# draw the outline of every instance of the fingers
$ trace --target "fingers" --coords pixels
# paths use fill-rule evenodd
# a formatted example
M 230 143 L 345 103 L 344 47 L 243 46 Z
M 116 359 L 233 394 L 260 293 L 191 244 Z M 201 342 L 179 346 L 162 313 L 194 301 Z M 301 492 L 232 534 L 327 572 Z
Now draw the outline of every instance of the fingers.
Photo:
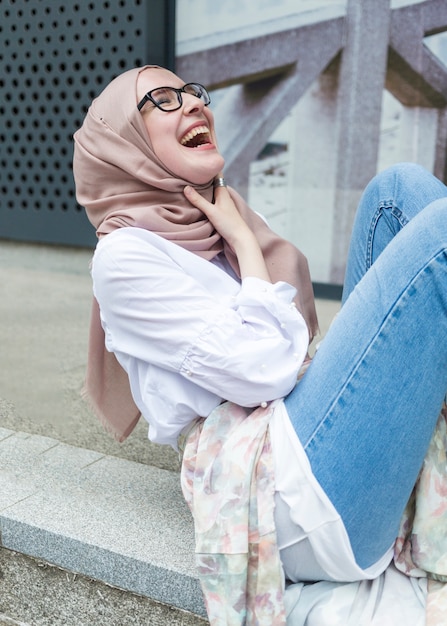
M 183 190 L 184 194 L 189 201 L 197 208 L 201 210 L 206 213 L 211 210 L 213 210 L 214 205 L 208 201 L 202 196 L 192 187 L 188 185 Z M 227 188 L 224 186 L 217 186 L 214 190 L 214 197 L 215 201 L 226 198 L 230 197 Z
M 205 214 L 216 230 L 231 246 L 233 241 L 241 240 L 247 232 L 249 228 L 239 212 L 227 188 L 223 186 L 217 186 L 214 190 L 214 204 L 204 198 L 192 187 L 189 185 L 184 188 L 184 194 L 191 204 Z
M 216 200 L 221 197 L 229 197 L 229 193 L 227 188 L 226 185 L 216 185 L 214 188 L 214 196 L 215 200 Z M 219 179 L 222 180 L 224 179 Z
M 183 190 L 185 197 L 190 201 L 192 205 L 201 210 L 205 212 L 209 204 L 209 202 L 202 196 L 192 187 L 188 185 Z

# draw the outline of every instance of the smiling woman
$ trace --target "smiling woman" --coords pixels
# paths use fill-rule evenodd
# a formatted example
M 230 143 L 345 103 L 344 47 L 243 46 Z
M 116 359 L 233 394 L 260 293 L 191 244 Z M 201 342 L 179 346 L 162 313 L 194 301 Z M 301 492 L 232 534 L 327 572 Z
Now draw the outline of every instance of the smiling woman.
M 210 99 L 205 88 L 195 83 L 184 84 L 175 74 L 163 69 L 149 68 L 139 74 L 137 84 L 137 98 L 144 122 L 154 151 L 169 171 L 180 178 L 200 185 L 206 183 L 215 176 L 224 167 L 224 161 L 218 150 L 214 127 L 214 117 L 208 106 Z M 190 148 L 196 148 L 194 154 L 190 153 Z M 170 85 L 167 89 L 159 85 Z
M 93 265 L 98 268 L 99 250 L 112 240 L 117 254 L 123 236 L 151 233 L 187 250 L 189 262 L 195 262 L 195 256 L 211 262 L 202 266 L 200 284 L 217 265 L 226 269 L 217 273 L 217 285 L 231 279 L 231 296 L 245 275 L 271 280 L 283 279 L 300 289 L 295 301 L 308 322 L 309 331 L 297 335 L 297 344 L 286 339 L 287 352 L 304 357 L 309 337 L 315 335 L 317 323 L 311 283 L 305 258 L 294 246 L 276 236 L 233 189 L 215 188 L 213 182 L 225 163 L 217 148 L 213 115 L 202 94 L 182 92 L 186 83 L 166 69 L 149 66 L 126 72 L 113 81 L 92 104 L 81 129 L 76 134 L 73 166 L 78 200 L 83 204 L 100 240 Z M 204 397 L 208 412 L 218 404 L 221 392 L 211 377 L 202 394 L 192 393 L 182 409 L 172 411 L 172 399 L 176 394 L 174 387 L 182 387 L 186 381 L 174 377 L 166 387 L 166 396 L 158 394 L 157 405 L 164 407 L 162 412 L 149 409 L 154 399 L 145 395 L 136 401 L 136 388 L 132 388 L 131 414 L 130 423 L 123 417 L 121 387 L 113 385 L 112 370 L 129 389 L 129 383 L 117 364 L 122 358 L 105 350 L 104 335 L 97 310 L 93 322 L 93 346 L 87 380 L 88 391 L 92 397 L 107 399 L 108 409 L 99 411 L 120 437 L 129 431 L 140 410 L 151 425 L 151 439 L 176 446 L 176 436 L 197 414 L 204 414 Z M 191 329 L 210 325 L 216 316 L 227 316 L 227 307 L 216 306 L 215 293 L 210 300 L 197 293 L 198 284 L 190 286 L 184 302 L 180 305 L 179 286 L 188 284 L 186 269 L 172 271 L 172 295 L 167 275 L 161 290 L 162 260 L 158 259 L 145 269 L 147 260 L 130 270 L 134 278 L 127 285 L 135 285 L 140 271 L 155 284 L 146 286 L 146 295 L 154 298 L 153 303 L 147 302 L 147 314 L 157 312 L 150 325 L 143 326 L 160 337 L 160 330 L 165 324 L 167 310 L 175 309 L 190 319 L 177 322 Z M 180 107 L 166 111 L 153 103 L 151 98 L 138 110 L 137 104 L 154 90 L 167 85 L 173 88 L 182 101 Z M 170 352 L 178 357 L 187 346 L 168 349 L 173 337 L 159 347 L 169 360 L 153 361 L 155 342 L 148 342 L 144 361 L 162 370 L 171 369 Z M 245 361 L 253 351 L 244 347 L 240 337 L 239 349 L 227 363 Z M 198 132 L 211 140 L 198 147 L 183 145 Z M 294 379 L 299 358 L 289 356 L 292 360 L 287 379 Z M 104 294 L 107 301 L 101 305 L 101 319 L 103 326 L 107 307 L 112 301 Z M 281 330 L 273 333 L 281 343 L 288 334 Z M 96 279 L 94 285 L 97 298 L 104 282 Z M 235 332 L 239 330 L 241 319 L 237 314 L 233 322 Z M 250 326 L 243 326 L 244 334 L 251 336 Z M 287 391 L 281 374 L 281 392 Z M 303 318 L 295 312 L 297 323 Z M 202 316 L 209 308 L 209 318 Z M 178 399 L 185 395 L 178 389 Z M 178 371 L 179 365 L 177 361 L 173 370 Z M 154 248 L 147 242 L 147 251 Z M 168 248 L 170 254 L 179 250 Z M 174 301 L 167 303 L 174 293 Z M 128 310 L 131 317 L 137 314 Z
M 447 188 L 422 168 L 405 163 L 381 173 L 364 191 L 354 227 L 344 290 L 344 304 L 310 365 L 306 351 L 318 328 L 307 261 L 293 245 L 277 236 L 222 178 L 224 160 L 219 151 L 206 88 L 197 83 L 187 83 L 163 68 L 148 66 L 128 71 L 114 80 L 92 104 L 81 128 L 75 133 L 74 171 L 77 195 L 99 237 L 92 264 L 94 298 L 86 390 L 99 416 L 120 441 L 130 434 L 141 415 L 148 421 L 150 440 L 183 450 L 182 487 L 195 519 L 198 559 L 211 624 L 285 624 L 281 568 L 289 581 L 362 581 L 380 576 L 391 562 L 401 516 L 418 476 L 447 389 L 447 339 Z

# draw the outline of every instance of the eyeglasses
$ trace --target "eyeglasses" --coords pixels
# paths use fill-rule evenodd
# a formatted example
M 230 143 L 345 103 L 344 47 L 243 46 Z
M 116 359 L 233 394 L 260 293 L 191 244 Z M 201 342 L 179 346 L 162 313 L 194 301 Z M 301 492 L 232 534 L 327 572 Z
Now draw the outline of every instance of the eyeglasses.
M 182 93 L 192 95 L 198 98 L 207 106 L 210 104 L 210 97 L 205 87 L 197 83 L 187 83 L 182 88 L 164 87 L 155 88 L 147 93 L 137 105 L 139 112 L 149 100 L 159 109 L 166 112 L 173 111 L 178 109 L 183 105 Z

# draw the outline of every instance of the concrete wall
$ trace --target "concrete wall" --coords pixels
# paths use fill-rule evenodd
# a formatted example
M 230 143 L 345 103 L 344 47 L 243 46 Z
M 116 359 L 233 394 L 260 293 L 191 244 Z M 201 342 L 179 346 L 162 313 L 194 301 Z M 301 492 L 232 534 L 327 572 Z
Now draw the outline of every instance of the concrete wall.
M 366 183 L 379 169 L 401 160 L 417 161 L 445 180 L 447 71 L 441 59 L 447 47 L 439 38 L 447 28 L 447 3 L 443 0 L 351 0 L 344 2 L 309 0 L 271 2 L 267 0 L 254 10 L 247 1 L 224 3 L 214 6 L 199 0 L 178 0 L 177 72 L 186 80 L 200 80 L 214 89 L 215 113 L 221 148 L 226 158 L 226 176 L 249 200 L 253 207 L 266 215 L 275 229 L 301 247 L 308 257 L 314 282 L 342 284 L 351 226 L 359 196 Z M 284 149 L 262 161 L 257 158 L 267 144 L 283 144 Z

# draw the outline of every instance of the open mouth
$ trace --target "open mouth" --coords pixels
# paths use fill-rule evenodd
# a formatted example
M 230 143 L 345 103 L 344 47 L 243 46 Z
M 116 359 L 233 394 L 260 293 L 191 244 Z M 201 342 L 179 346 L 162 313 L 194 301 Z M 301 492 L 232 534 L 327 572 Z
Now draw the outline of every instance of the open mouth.
M 184 146 L 190 148 L 194 148 L 205 145 L 212 144 L 208 127 L 203 125 L 204 126 L 198 126 L 194 128 L 181 138 L 180 144 Z

